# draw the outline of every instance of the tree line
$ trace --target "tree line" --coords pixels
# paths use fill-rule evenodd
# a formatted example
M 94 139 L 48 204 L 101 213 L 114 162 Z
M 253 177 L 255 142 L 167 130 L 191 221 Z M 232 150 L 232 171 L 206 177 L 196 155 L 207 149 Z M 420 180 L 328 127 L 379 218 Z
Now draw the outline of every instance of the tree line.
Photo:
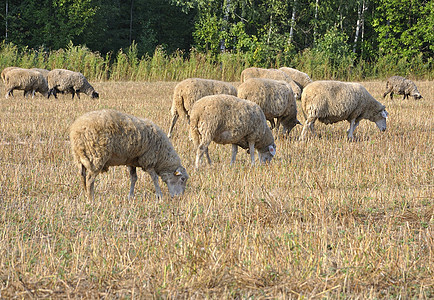
M 268 67 L 283 65 L 298 66 L 308 68 L 307 64 L 328 64 L 332 69 L 351 68 L 358 64 L 371 71 L 377 65 L 391 66 L 402 65 L 400 72 L 406 72 L 417 76 L 432 72 L 434 52 L 434 0 L 230 0 L 23 0 L 5 0 L 0 20 L 4 26 L 0 39 L 24 49 L 39 49 L 56 50 L 67 47 L 71 44 L 84 45 L 91 50 L 102 54 L 115 53 L 121 50 L 126 51 L 134 44 L 139 57 L 152 56 L 156 48 L 162 49 L 168 54 L 181 51 L 187 57 L 192 49 L 218 57 L 223 53 L 242 54 L 248 65 Z

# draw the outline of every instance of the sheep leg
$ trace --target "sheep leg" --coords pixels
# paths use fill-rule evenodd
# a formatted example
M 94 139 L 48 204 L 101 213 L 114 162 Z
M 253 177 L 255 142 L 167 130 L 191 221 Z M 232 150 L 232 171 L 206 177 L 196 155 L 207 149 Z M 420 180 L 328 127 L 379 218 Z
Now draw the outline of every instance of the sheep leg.
M 236 144 L 232 144 L 232 153 L 230 165 L 231 165 L 235 162 L 237 153 L 238 151 L 238 146 Z
M 388 88 L 384 94 L 383 93 L 383 97 L 384 99 L 387 95 L 388 94 L 392 91 L 392 88 Z
M 32 90 L 32 100 L 34 98 L 36 91 L 37 90 Z
M 390 94 L 390 99 L 393 100 L 393 96 L 394 94 L 392 90 Z
M 211 165 L 211 159 L 209 155 L 208 146 L 205 151 L 206 157 L 209 165 Z
M 130 199 L 134 198 L 134 190 L 136 182 L 138 177 L 137 176 L 136 167 L 130 166 L 128 166 L 129 171 L 130 175 L 130 190 L 128 195 L 128 199 Z
M 308 118 L 305 122 L 305 126 L 304 124 L 303 129 L 301 135 L 301 140 L 305 140 L 306 132 L 307 134 L 307 131 L 308 127 L 310 131 L 315 135 L 314 123 L 316 119 Z
M 80 176 L 81 174 L 82 184 L 85 191 L 87 187 L 86 186 L 86 169 L 84 165 L 81 165 L 81 169 Z
M 196 156 L 195 167 L 197 170 L 199 167 L 199 165 L 202 157 L 205 152 L 207 153 L 208 163 L 211 164 L 211 161 L 209 157 L 208 151 L 208 147 L 210 143 L 209 142 L 205 143 L 202 142 L 199 146 L 197 150 Z
M 78 99 L 80 100 L 80 91 L 78 90 L 75 91 L 76 94 Z
M 168 137 L 171 138 L 173 130 L 179 116 L 178 112 L 175 112 L 172 119 L 171 125 L 169 130 Z
M 354 119 L 350 121 L 350 127 L 348 131 L 347 130 L 348 138 L 348 139 L 353 140 L 354 140 L 354 138 L 353 134 L 355 130 L 359 123 L 359 121 L 357 121 Z
M 12 90 L 7 90 L 6 94 L 5 95 L 6 100 L 9 96 L 10 94 L 12 97 L 13 93 L 12 95 Z
M 162 197 L 162 192 L 159 183 L 159 178 L 157 174 L 154 169 L 149 169 L 151 170 L 147 170 L 147 171 L 150 175 L 154 184 L 155 189 L 156 191 L 156 195 L 157 199 L 161 199 Z
M 251 159 L 252 167 L 255 163 L 255 149 L 254 144 L 256 144 L 252 141 L 249 141 L 249 150 Z
M 86 177 L 86 188 L 87 196 L 89 200 L 94 200 L 94 185 L 97 174 L 92 173 L 94 172 L 89 172 Z

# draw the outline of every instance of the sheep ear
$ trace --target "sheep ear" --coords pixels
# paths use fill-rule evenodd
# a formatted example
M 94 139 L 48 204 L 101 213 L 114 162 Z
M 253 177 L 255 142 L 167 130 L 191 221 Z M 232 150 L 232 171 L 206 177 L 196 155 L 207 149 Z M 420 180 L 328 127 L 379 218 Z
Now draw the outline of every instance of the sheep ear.
M 271 155 L 274 156 L 276 154 L 276 150 L 273 145 L 269 145 L 268 148 Z
M 387 118 L 388 118 L 388 114 L 386 110 L 382 110 L 381 115 L 382 117 Z
M 180 169 L 181 168 L 177 168 L 174 172 L 173 174 L 176 176 L 178 176 L 182 175 L 182 173 Z

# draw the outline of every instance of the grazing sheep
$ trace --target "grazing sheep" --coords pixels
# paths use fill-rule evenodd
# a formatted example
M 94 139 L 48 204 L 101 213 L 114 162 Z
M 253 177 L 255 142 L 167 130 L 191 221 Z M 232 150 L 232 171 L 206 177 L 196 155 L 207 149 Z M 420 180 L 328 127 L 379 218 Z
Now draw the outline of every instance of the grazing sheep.
M 308 127 L 314 134 L 314 123 L 317 119 L 324 124 L 330 124 L 345 120 L 350 123 L 350 129 L 347 131 L 349 139 L 354 139 L 353 133 L 361 119 L 367 119 L 376 123 L 377 127 L 382 131 L 386 131 L 386 119 L 388 115 L 383 105 L 373 98 L 363 86 L 357 83 L 333 81 L 316 81 L 306 86 L 301 96 L 302 108 L 306 119 L 300 139 L 304 140 Z
M 188 176 L 186 170 L 181 164 L 181 160 L 164 132 L 156 125 L 148 119 L 142 119 L 113 110 L 101 110 L 87 113 L 76 119 L 70 128 L 70 137 L 71 147 L 74 159 L 79 168 L 83 185 L 86 191 L 88 199 L 94 199 L 94 180 L 99 173 L 107 171 L 110 166 L 127 165 L 129 170 L 131 182 L 128 198 L 132 198 L 134 194 L 134 187 L 137 180 L 136 168 L 140 167 L 151 175 L 156 191 L 157 198 L 161 198 L 162 194 L 159 184 L 159 176 L 167 185 L 171 196 L 183 194 Z
M 219 94 L 227 94 L 236 96 L 237 92 L 236 88 L 231 84 L 226 82 L 215 80 L 195 78 L 190 78 L 184 80 L 177 84 L 174 90 L 173 99 L 171 110 L 172 120 L 168 135 L 169 139 L 171 136 L 176 122 L 180 115 L 186 117 L 189 122 L 191 108 L 196 101 L 205 96 Z
M 285 133 L 289 133 L 296 124 L 301 124 L 297 119 L 297 111 L 296 102 L 290 85 L 286 82 L 263 78 L 251 78 L 242 83 L 238 88 L 238 97 L 244 99 L 257 103 L 263 111 L 266 118 L 271 124 L 271 128 L 274 129 L 274 118 L 277 118 L 277 129 L 282 123 Z
M 82 73 L 72 71 L 64 69 L 55 69 L 50 71 L 47 76 L 48 86 L 50 90 L 50 96 L 52 93 L 57 100 L 57 92 L 66 93 L 71 93 L 73 100 L 75 93 L 77 96 L 79 100 L 81 91 L 86 94 L 92 98 L 97 98 L 100 96 L 89 83 L 85 77 Z
M 413 96 L 415 100 L 422 98 L 424 97 L 422 97 L 413 81 L 410 80 L 400 76 L 392 76 L 387 80 L 386 85 L 386 91 L 383 95 L 383 98 L 385 98 L 387 94 L 391 93 L 390 94 L 390 99 L 393 100 L 393 94 L 395 93 L 399 95 L 403 95 L 403 100 L 405 100 L 409 96 Z
M 261 68 L 251 67 L 242 71 L 241 76 L 241 83 L 245 82 L 248 78 L 265 78 L 277 80 L 285 81 L 289 83 L 293 91 L 294 95 L 297 100 L 301 98 L 301 90 L 299 86 L 286 74 L 282 71 L 275 69 L 267 69 Z
M 286 74 L 300 87 L 301 91 L 310 83 L 312 82 L 312 79 L 305 73 L 293 68 L 286 67 L 282 67 L 278 69 Z
M 43 75 L 37 71 L 26 69 L 16 68 L 8 71 L 5 75 L 6 98 L 13 95 L 12 92 L 14 90 L 24 90 L 24 97 L 31 93 L 33 98 L 36 92 L 40 92 L 43 96 L 48 97 L 49 93 L 47 82 Z
M 254 154 L 255 148 L 258 152 L 260 162 L 262 163 L 271 161 L 276 151 L 276 147 L 272 133 L 266 122 L 265 115 L 261 109 L 257 104 L 247 100 L 241 99 L 231 95 L 212 95 L 201 98 L 193 105 L 190 116 L 190 135 L 197 149 L 195 165 L 196 169 L 199 167 L 200 160 L 205 152 L 209 164 L 211 164 L 211 160 L 209 156 L 208 149 L 209 144 L 213 141 L 219 144 L 232 144 L 232 152 L 231 165 L 235 162 L 238 146 L 249 150 L 252 165 L 254 164 L 255 158 Z

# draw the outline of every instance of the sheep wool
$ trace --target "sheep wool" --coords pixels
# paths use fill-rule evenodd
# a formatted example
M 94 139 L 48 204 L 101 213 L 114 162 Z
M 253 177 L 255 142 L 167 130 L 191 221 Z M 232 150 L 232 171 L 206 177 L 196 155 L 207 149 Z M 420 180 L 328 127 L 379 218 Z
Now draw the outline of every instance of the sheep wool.
M 397 94 L 399 95 L 403 95 L 403 99 L 402 100 L 408 99 L 408 96 L 412 96 L 415 100 L 422 98 L 423 98 L 419 92 L 414 82 L 410 80 L 400 76 L 392 76 L 387 80 L 386 85 L 386 90 L 384 94 L 383 93 L 383 98 L 385 98 L 387 94 L 391 93 L 390 94 L 390 99 L 393 100 L 393 96 L 395 92 Z
M 10 71 L 10 70 L 17 69 L 23 69 L 18 67 L 12 66 L 11 67 L 7 67 L 2 70 L 1 75 L 0 75 L 3 82 L 4 83 L 6 83 L 5 79 L 6 73 Z
M 34 70 L 39 72 L 42 73 L 42 74 L 47 81 L 48 74 L 49 72 L 49 70 L 41 68 L 33 68 L 30 70 Z
M 13 90 L 23 90 L 25 96 L 31 93 L 33 98 L 36 92 L 40 92 L 43 96 L 48 97 L 49 93 L 47 82 L 43 75 L 40 72 L 32 70 L 19 68 L 15 68 L 9 70 L 5 75 L 5 81 L 6 93 L 5 97 L 7 98 L 12 95 Z
M 262 68 L 250 67 L 243 70 L 241 74 L 241 83 L 245 82 L 248 78 L 265 78 L 277 80 L 285 81 L 290 84 L 293 91 L 294 95 L 297 100 L 301 98 L 301 89 L 288 75 L 281 71 L 276 69 L 268 69 Z
M 255 160 L 254 153 L 256 148 L 258 152 L 260 162 L 262 163 L 271 161 L 276 151 L 276 147 L 272 133 L 266 122 L 265 116 L 259 105 L 253 102 L 230 95 L 210 95 L 202 98 L 195 103 L 192 108 L 190 118 L 190 135 L 197 149 L 196 156 L 195 167 L 198 168 L 203 154 L 206 154 L 208 162 L 211 165 L 211 160 L 208 153 L 208 146 L 213 141 L 219 144 L 232 144 L 232 153 L 231 164 L 234 164 L 239 145 L 244 149 L 249 149 L 252 166 Z
M 289 76 L 300 88 L 302 90 L 310 83 L 312 82 L 312 79 L 305 73 L 293 68 L 286 67 L 282 67 L 278 69 L 283 72 Z
M 192 106 L 196 101 L 205 96 L 219 94 L 227 94 L 236 96 L 237 92 L 236 88 L 231 83 L 215 80 L 196 78 L 190 78 L 182 81 L 175 86 L 171 110 L 172 120 L 168 135 L 171 138 L 176 122 L 181 115 L 189 120 Z
M 134 187 L 137 180 L 136 168 L 140 167 L 151 175 L 156 191 L 157 198 L 161 198 L 162 194 L 159 184 L 159 176 L 167 185 L 171 196 L 183 195 L 188 177 L 186 169 L 181 164 L 181 160 L 167 136 L 158 126 L 148 119 L 143 119 L 114 110 L 100 110 L 87 113 L 76 119 L 70 128 L 70 141 L 74 160 L 78 167 L 82 178 L 82 182 L 89 199 L 94 199 L 94 180 L 99 173 L 107 171 L 110 166 L 125 165 L 129 167 L 131 183 L 128 198 L 134 197 Z
M 348 139 L 354 139 L 353 132 L 363 118 L 376 123 L 377 127 L 382 131 L 386 131 L 386 119 L 388 115 L 383 105 L 372 97 L 369 93 L 361 84 L 348 82 L 330 81 L 315 81 L 307 86 L 303 91 L 301 99 L 303 112 L 306 119 L 301 135 L 301 139 L 304 140 L 308 127 L 314 134 L 314 122 L 317 120 L 325 124 L 330 124 L 345 120 L 350 123 L 350 128 L 348 131 Z
M 238 97 L 244 99 L 257 103 L 263 111 L 266 118 L 271 124 L 271 128 L 274 129 L 274 118 L 277 118 L 277 128 L 282 123 L 285 133 L 289 133 L 295 125 L 300 124 L 300 123 L 297 119 L 297 111 L 296 102 L 290 85 L 286 82 L 263 78 L 251 78 L 242 83 L 238 88 Z
M 73 100 L 75 93 L 77 96 L 80 100 L 80 92 L 84 93 L 92 98 L 98 98 L 99 94 L 95 90 L 82 73 L 64 69 L 55 69 L 50 71 L 47 75 L 48 86 L 50 91 L 50 96 L 52 93 L 57 100 L 57 92 L 66 93 L 71 93 Z

